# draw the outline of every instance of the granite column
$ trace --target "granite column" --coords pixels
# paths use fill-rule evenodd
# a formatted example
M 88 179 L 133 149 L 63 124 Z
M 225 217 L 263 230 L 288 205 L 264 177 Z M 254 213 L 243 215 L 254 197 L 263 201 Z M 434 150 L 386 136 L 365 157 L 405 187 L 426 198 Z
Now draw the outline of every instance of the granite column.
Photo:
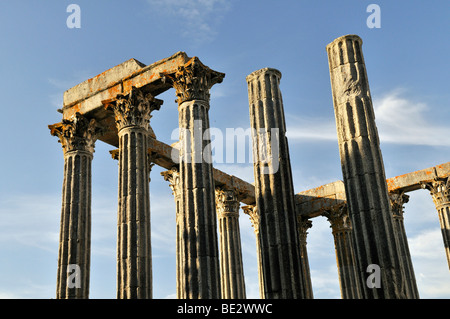
M 384 167 L 366 70 L 362 50 L 362 41 L 357 35 L 346 35 L 335 40 L 327 46 L 332 90 L 342 170 L 343 174 L 350 219 L 352 224 L 355 244 L 355 256 L 363 289 L 362 294 L 364 298 L 386 299 L 393 298 L 406 298 L 405 288 L 407 279 L 402 271 L 398 245 L 395 234 L 385 175 Z

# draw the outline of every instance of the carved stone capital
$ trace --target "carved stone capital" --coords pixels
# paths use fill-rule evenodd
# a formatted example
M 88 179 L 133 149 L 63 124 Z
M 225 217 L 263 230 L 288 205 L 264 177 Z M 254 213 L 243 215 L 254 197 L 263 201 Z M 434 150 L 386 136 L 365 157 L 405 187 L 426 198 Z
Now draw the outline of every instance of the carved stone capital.
M 172 190 L 172 194 L 176 197 L 180 195 L 181 194 L 180 189 L 180 174 L 178 169 L 177 168 L 173 168 L 173 169 L 161 172 L 160 174 L 163 176 L 164 180 L 169 182 L 169 186 Z
M 218 217 L 232 217 L 239 218 L 239 202 L 237 198 L 237 194 L 235 190 L 225 189 L 218 186 L 215 191 L 216 199 L 217 211 Z
M 297 222 L 298 226 L 300 243 L 306 245 L 306 241 L 307 235 L 308 234 L 307 230 L 312 227 L 312 221 L 307 218 L 306 218 L 299 214 L 297 214 Z
M 437 208 L 443 205 L 450 205 L 450 178 L 449 177 L 445 178 L 436 178 L 434 181 L 426 183 L 421 183 L 422 188 L 429 190 L 435 204 Z
M 226 74 L 211 70 L 211 69 L 200 62 L 197 57 L 192 57 L 184 66 L 179 66 L 176 72 L 170 73 L 161 73 L 163 80 L 171 84 L 176 91 L 177 99 L 176 101 L 179 105 L 185 101 L 196 100 L 202 100 L 209 101 L 210 97 L 209 91 L 214 84 L 221 83 L 225 75 Z
M 159 110 L 164 101 L 155 98 L 150 94 L 145 94 L 141 88 L 137 88 L 133 86 L 131 92 L 125 95 L 119 93 L 115 99 L 104 101 L 102 102 L 107 110 L 111 110 L 114 112 L 116 124 L 119 132 L 122 128 L 136 126 L 149 130 L 149 122 L 151 117 L 151 112 L 155 110 Z
M 260 233 L 259 232 L 259 215 L 258 210 L 256 205 L 245 205 L 247 206 L 242 206 L 243 212 L 248 215 L 249 215 L 252 226 L 253 227 L 256 234 Z
M 391 203 L 392 213 L 394 218 L 403 219 L 404 208 L 403 205 L 409 201 L 409 195 L 407 195 L 403 192 L 398 193 L 394 192 L 395 193 L 389 193 L 390 203 Z
M 97 126 L 95 119 L 88 119 L 79 113 L 78 112 L 69 119 L 63 119 L 62 122 L 51 125 L 48 126 L 52 136 L 57 136 L 65 154 L 71 151 L 85 151 L 90 153 L 94 153 L 95 142 L 101 131 Z
M 331 225 L 333 232 L 333 233 L 337 233 L 352 230 L 351 223 L 348 213 L 347 204 L 343 204 L 338 206 L 324 212 L 323 215 L 326 216 Z

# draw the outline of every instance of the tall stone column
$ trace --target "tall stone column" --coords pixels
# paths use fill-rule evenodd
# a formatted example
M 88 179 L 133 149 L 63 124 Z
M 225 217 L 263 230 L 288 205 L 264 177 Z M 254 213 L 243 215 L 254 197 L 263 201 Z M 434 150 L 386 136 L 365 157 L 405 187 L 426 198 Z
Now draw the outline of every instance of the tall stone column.
M 216 199 L 217 213 L 219 222 L 220 252 L 221 289 L 222 299 L 245 299 L 246 297 L 244 274 L 239 223 L 239 200 L 238 202 L 236 191 L 217 187 L 216 190 Z
M 307 234 L 308 234 L 307 230 L 312 227 L 312 221 L 306 218 L 303 218 L 299 213 L 297 216 L 298 223 L 300 254 L 302 266 L 302 271 L 303 271 L 302 275 L 305 288 L 306 295 L 303 297 L 306 299 L 313 299 L 313 291 L 310 270 L 307 249 Z
M 176 91 L 179 115 L 180 138 L 179 143 L 180 147 L 179 160 L 181 198 L 180 199 L 180 212 L 182 220 L 180 226 L 182 234 L 183 255 L 181 269 L 181 298 L 192 299 L 213 299 L 220 298 L 220 276 L 214 183 L 212 166 L 209 130 L 209 110 L 210 88 L 223 80 L 224 74 L 212 70 L 201 63 L 197 57 L 193 57 L 183 66 L 173 73 L 162 73 L 163 79 L 172 85 Z
M 401 271 L 401 259 L 394 230 L 382 156 L 379 144 L 379 140 L 361 45 L 362 41 L 357 35 L 347 35 L 337 39 L 327 46 L 329 62 L 331 83 L 336 121 L 341 162 L 350 218 L 352 223 L 355 242 L 355 253 L 363 289 L 363 298 L 405 298 L 405 280 L 408 280 Z M 380 276 L 380 284 L 379 289 L 376 279 L 374 284 L 367 284 L 367 279 Z
M 304 298 L 306 294 L 302 280 L 302 274 L 298 235 L 292 178 L 287 139 L 285 135 L 286 129 L 282 99 L 279 84 L 281 73 L 277 70 L 269 68 L 264 68 L 247 76 L 251 126 L 253 131 L 253 153 L 256 203 L 259 215 L 259 233 L 261 249 L 261 262 L 263 274 L 264 298 L 270 299 L 285 298 Z
M 361 299 L 363 289 L 361 286 L 361 282 L 357 268 L 354 250 L 354 244 L 353 240 L 351 222 L 348 215 L 347 204 L 343 204 L 324 213 L 331 225 L 333 235 L 334 239 L 340 286 L 342 299 Z
M 173 169 L 166 171 L 160 173 L 164 178 L 168 182 L 174 196 L 174 200 L 176 205 L 176 280 L 177 298 L 182 299 L 184 295 L 183 282 L 183 273 L 182 275 L 184 252 L 184 245 L 183 234 L 182 230 L 183 224 L 182 212 L 180 209 L 181 198 L 182 192 L 180 188 L 180 177 L 178 168 L 173 168 Z
M 263 273 L 262 269 L 261 256 L 261 249 L 259 231 L 259 216 L 258 211 L 256 205 L 245 205 L 247 206 L 242 206 L 243 212 L 248 215 L 252 224 L 256 237 L 256 252 L 258 269 L 259 289 L 260 294 L 260 298 L 263 299 L 265 295 L 264 292 Z
M 404 203 L 408 203 L 410 197 L 402 192 L 391 192 L 389 194 L 393 217 L 394 227 L 395 232 L 399 244 L 400 254 L 402 262 L 401 265 L 406 276 L 406 277 L 410 279 L 406 281 L 406 286 L 405 290 L 408 299 L 418 299 L 419 297 L 414 271 L 404 224 Z
M 83 298 L 87 299 L 89 295 L 90 263 L 91 237 L 91 162 L 93 157 L 95 141 L 97 137 L 96 121 L 87 119 L 77 112 L 72 119 L 48 126 L 52 135 L 58 137 L 64 151 L 64 177 L 62 195 L 62 206 L 60 230 L 60 239 L 58 259 L 56 299 Z
M 450 270 L 450 178 L 448 177 L 446 178 L 439 178 L 434 181 L 430 183 L 423 183 L 422 187 L 429 190 L 435 204 L 437 210 L 443 238 L 444 246 L 447 258 L 448 264 Z
M 162 101 L 155 99 L 150 95 L 145 95 L 141 89 L 133 87 L 130 93 L 126 95 L 119 94 L 114 100 L 106 103 L 105 108 L 114 112 L 119 138 L 119 156 L 118 227 L 117 250 L 117 299 L 147 299 L 152 298 L 152 273 L 151 250 L 150 219 L 149 179 L 148 138 L 150 113 L 160 108 Z

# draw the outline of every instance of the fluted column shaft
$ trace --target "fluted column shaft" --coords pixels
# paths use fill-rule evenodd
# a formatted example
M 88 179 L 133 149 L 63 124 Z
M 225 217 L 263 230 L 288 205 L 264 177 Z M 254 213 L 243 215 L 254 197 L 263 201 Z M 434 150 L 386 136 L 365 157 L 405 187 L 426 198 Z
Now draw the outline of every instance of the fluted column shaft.
M 147 299 L 152 298 L 152 270 L 150 212 L 149 181 L 148 133 L 150 114 L 153 110 L 160 108 L 162 101 L 156 100 L 151 95 L 145 95 L 142 90 L 133 87 L 130 93 L 126 95 L 118 95 L 116 99 L 105 104 L 107 109 L 112 110 L 115 116 L 119 139 L 119 173 L 118 202 L 117 269 L 117 299 Z
M 222 299 L 243 299 L 246 297 L 244 276 L 239 221 L 239 200 L 238 202 L 236 191 L 220 188 L 216 188 L 216 202 L 218 219 L 219 223 L 220 259 L 221 287 Z
M 443 238 L 444 246 L 447 258 L 449 268 L 450 270 L 450 178 L 449 177 L 445 178 L 440 178 L 430 183 L 425 183 L 421 186 L 429 190 L 435 204 L 437 210 Z
M 389 193 L 393 217 L 394 227 L 395 232 L 399 244 L 400 254 L 402 262 L 401 265 L 405 274 L 408 279 L 406 282 L 406 286 L 405 290 L 407 295 L 407 298 L 411 299 L 415 299 L 419 298 L 419 294 L 416 282 L 412 261 L 405 229 L 404 224 L 404 209 L 403 205 L 409 201 L 409 196 L 402 192 L 400 193 Z
M 253 152 L 255 183 L 255 194 L 259 217 L 259 230 L 264 289 L 264 298 L 270 299 L 283 298 L 304 298 L 306 294 L 302 280 L 302 274 L 298 235 L 292 178 L 287 139 L 285 135 L 286 130 L 282 100 L 279 84 L 281 73 L 274 69 L 266 68 L 254 72 L 247 77 L 250 111 L 250 119 L 253 132 Z
M 179 114 L 180 142 L 179 164 L 181 197 L 180 195 L 180 231 L 182 235 L 182 247 L 180 251 L 184 254 L 180 260 L 182 264 L 178 265 L 180 274 L 180 298 L 193 299 L 215 299 L 221 297 L 220 284 L 220 275 L 214 182 L 212 167 L 209 130 L 209 90 L 214 84 L 222 81 L 224 74 L 211 70 L 200 62 L 197 57 L 193 57 L 183 66 L 179 67 L 176 72 L 162 74 L 165 81 L 169 82 L 176 90 Z
M 405 277 L 402 272 L 398 246 L 394 230 L 382 156 L 379 144 L 379 140 L 362 50 L 362 41 L 357 35 L 349 35 L 338 38 L 327 46 L 329 61 L 331 83 L 338 136 L 339 149 L 350 218 L 352 223 L 358 267 L 363 288 L 363 298 L 405 298 Z M 369 279 L 369 270 L 374 267 L 378 267 L 381 286 L 366 285 L 366 279 Z
M 302 276 L 304 284 L 304 289 L 306 293 L 304 297 L 306 299 L 313 299 L 313 291 L 310 271 L 308 255 L 307 250 L 307 234 L 308 234 L 307 230 L 312 227 L 312 221 L 308 219 L 302 218 L 300 214 L 297 217 L 298 222 L 299 240 L 299 244 L 300 254 L 302 266 Z
M 341 297 L 344 299 L 362 299 L 362 291 L 361 282 L 357 268 L 354 250 L 354 244 L 353 240 L 351 222 L 348 215 L 347 205 L 344 204 L 324 213 L 331 225 L 335 246 L 336 258 L 338 269 Z
M 166 171 L 160 173 L 164 178 L 168 182 L 174 196 L 174 200 L 176 205 L 176 286 L 177 292 L 176 294 L 178 299 L 184 298 L 183 279 L 182 268 L 184 255 L 183 234 L 182 230 L 183 228 L 183 220 L 180 208 L 182 192 L 180 188 L 180 177 L 178 168 L 173 168 L 173 169 Z
M 56 299 L 87 299 L 89 295 L 90 263 L 91 235 L 91 164 L 96 136 L 96 127 L 95 120 L 90 121 L 78 113 L 73 118 L 50 126 L 51 134 L 58 137 L 64 152 L 64 175 L 62 195 L 62 205 L 60 229 L 60 239 L 58 259 L 57 280 Z
M 259 232 L 259 216 L 258 211 L 256 205 L 245 205 L 247 206 L 242 206 L 243 212 L 249 216 L 251 222 L 254 229 L 255 234 L 256 238 L 256 251 L 258 270 L 259 290 L 260 294 L 260 298 L 263 299 L 265 295 L 264 292 L 264 288 L 263 273 L 261 259 L 262 259 L 261 254 L 262 256 L 261 248 Z

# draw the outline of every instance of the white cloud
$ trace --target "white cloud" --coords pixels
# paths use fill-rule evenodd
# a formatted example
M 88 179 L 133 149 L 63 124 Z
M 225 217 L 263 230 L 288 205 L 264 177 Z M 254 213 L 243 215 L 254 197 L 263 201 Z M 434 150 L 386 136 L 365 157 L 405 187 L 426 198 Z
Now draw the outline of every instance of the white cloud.
M 381 141 L 391 143 L 417 145 L 446 146 L 450 146 L 450 141 L 448 137 L 450 133 L 450 128 L 446 126 L 440 126 L 432 122 L 427 115 L 433 111 L 433 108 L 425 103 L 418 101 L 414 101 L 402 96 L 402 90 L 397 89 L 373 101 L 376 117 L 376 121 Z
M 405 90 L 397 89 L 382 96 L 381 98 L 373 99 L 374 110 L 376 117 L 376 123 L 381 142 L 408 145 L 450 146 L 450 128 L 446 126 L 441 126 L 431 120 L 427 115 L 433 111 L 433 107 L 423 102 L 411 100 L 404 96 Z M 300 117 L 289 114 L 288 119 L 287 135 L 290 141 L 321 140 L 337 140 L 335 118 L 304 117 Z
M 408 239 L 409 246 L 417 284 L 419 291 L 420 297 L 425 299 L 430 298 L 450 298 L 450 285 L 448 285 L 450 275 L 445 254 L 441 231 L 438 227 L 437 229 L 425 229 L 415 236 Z
M 223 16 L 230 8 L 230 4 L 224 0 L 146 0 L 156 10 L 174 18 L 180 22 L 180 32 L 183 37 L 192 39 L 194 42 L 199 43 L 210 42 L 217 36 L 216 25 L 222 20 Z
M 288 122 L 287 127 L 286 135 L 290 141 L 297 141 L 320 140 L 337 140 L 336 127 L 334 119 L 314 117 L 301 117 L 290 114 L 286 117 Z

